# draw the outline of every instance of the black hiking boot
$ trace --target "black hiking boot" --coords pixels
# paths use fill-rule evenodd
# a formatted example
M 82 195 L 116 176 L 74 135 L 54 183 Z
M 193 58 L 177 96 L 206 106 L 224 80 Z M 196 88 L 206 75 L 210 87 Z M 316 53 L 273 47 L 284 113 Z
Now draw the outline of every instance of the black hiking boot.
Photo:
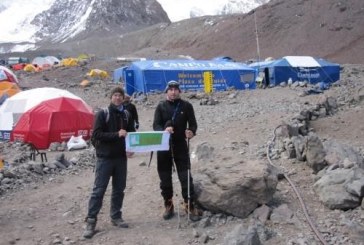
M 165 210 L 163 214 L 163 219 L 166 220 L 171 219 L 174 215 L 174 207 L 172 199 L 171 199 L 164 201 Z
M 111 222 L 113 226 L 116 226 L 122 228 L 129 228 L 129 225 L 121 218 L 117 219 L 112 219 Z
M 189 215 L 189 219 L 194 222 L 201 220 L 201 217 L 203 214 L 202 210 L 198 209 L 194 203 L 192 202 L 189 203 L 189 205 L 188 204 L 188 201 L 185 201 L 184 204 L 184 208 L 186 212 L 187 215 Z M 189 208 L 188 210 L 188 206 L 190 207 Z
M 95 230 L 96 224 L 96 218 L 86 218 L 86 222 L 87 224 L 83 234 L 83 237 L 89 239 L 93 237 L 96 232 Z

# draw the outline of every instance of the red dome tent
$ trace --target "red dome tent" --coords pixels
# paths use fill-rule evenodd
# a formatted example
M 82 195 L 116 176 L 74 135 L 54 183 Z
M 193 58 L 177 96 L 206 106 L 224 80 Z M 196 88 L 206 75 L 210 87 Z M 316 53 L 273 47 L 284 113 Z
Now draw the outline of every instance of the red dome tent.
M 73 136 L 77 136 L 82 135 L 85 140 L 90 138 L 94 117 L 91 107 L 89 106 L 80 98 L 67 91 L 53 88 L 40 88 L 21 92 L 7 100 L 10 100 L 17 97 L 21 97 L 18 103 L 28 103 L 24 98 L 31 101 L 38 100 L 36 104 L 23 112 L 19 118 L 14 124 L 15 125 L 10 135 L 11 140 L 19 140 L 25 142 L 30 142 L 40 149 L 47 149 L 52 142 L 59 142 L 68 141 Z M 42 95 L 46 96 L 43 99 L 39 99 Z M 22 93 L 27 95 L 21 95 Z

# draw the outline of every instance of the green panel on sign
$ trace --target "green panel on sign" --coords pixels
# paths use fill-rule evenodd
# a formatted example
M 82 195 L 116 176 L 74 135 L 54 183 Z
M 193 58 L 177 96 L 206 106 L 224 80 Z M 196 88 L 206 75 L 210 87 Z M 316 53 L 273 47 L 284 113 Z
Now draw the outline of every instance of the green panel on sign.
M 162 143 L 162 139 L 163 135 L 162 133 L 152 133 L 144 134 L 146 133 L 141 134 L 135 133 L 137 134 L 133 134 L 129 137 L 131 137 L 130 145 L 133 146 L 143 146 L 154 145 L 158 145 Z

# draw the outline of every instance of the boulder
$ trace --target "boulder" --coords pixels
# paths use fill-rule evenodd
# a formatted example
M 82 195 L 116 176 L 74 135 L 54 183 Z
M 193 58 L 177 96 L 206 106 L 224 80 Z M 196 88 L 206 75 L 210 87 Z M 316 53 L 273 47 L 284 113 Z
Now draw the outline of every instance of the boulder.
M 219 166 L 205 165 L 194 177 L 195 190 L 197 195 L 197 201 L 203 208 L 217 213 L 221 212 L 242 218 L 246 217 L 258 207 L 271 201 L 278 182 L 277 174 L 278 170 L 273 166 L 262 160 L 248 160 L 232 163 L 224 163 Z

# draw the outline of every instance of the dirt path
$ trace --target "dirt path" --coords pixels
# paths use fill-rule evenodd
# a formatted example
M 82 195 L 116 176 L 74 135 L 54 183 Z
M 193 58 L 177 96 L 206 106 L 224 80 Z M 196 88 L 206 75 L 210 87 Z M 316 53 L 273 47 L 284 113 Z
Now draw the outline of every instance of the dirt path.
M 193 238 L 185 214 L 181 212 L 180 227 L 178 230 L 178 217 L 174 218 L 170 221 L 162 221 L 161 217 L 162 209 L 162 200 L 159 193 L 159 182 L 154 162 L 150 168 L 138 165 L 149 156 L 139 155 L 129 160 L 128 180 L 124 205 L 124 219 L 130 223 L 130 229 L 119 229 L 112 226 L 109 221 L 109 211 L 110 187 L 106 194 L 103 207 L 100 214 L 97 227 L 99 232 L 95 235 L 94 239 L 85 241 L 81 238 L 88 200 L 94 175 L 92 169 L 81 171 L 78 175 L 56 177 L 53 181 L 38 185 L 36 189 L 20 191 L 1 201 L 0 217 L 1 237 L 0 244 L 51 244 L 58 239 L 62 241 L 73 241 L 77 244 L 182 244 L 188 244 Z

